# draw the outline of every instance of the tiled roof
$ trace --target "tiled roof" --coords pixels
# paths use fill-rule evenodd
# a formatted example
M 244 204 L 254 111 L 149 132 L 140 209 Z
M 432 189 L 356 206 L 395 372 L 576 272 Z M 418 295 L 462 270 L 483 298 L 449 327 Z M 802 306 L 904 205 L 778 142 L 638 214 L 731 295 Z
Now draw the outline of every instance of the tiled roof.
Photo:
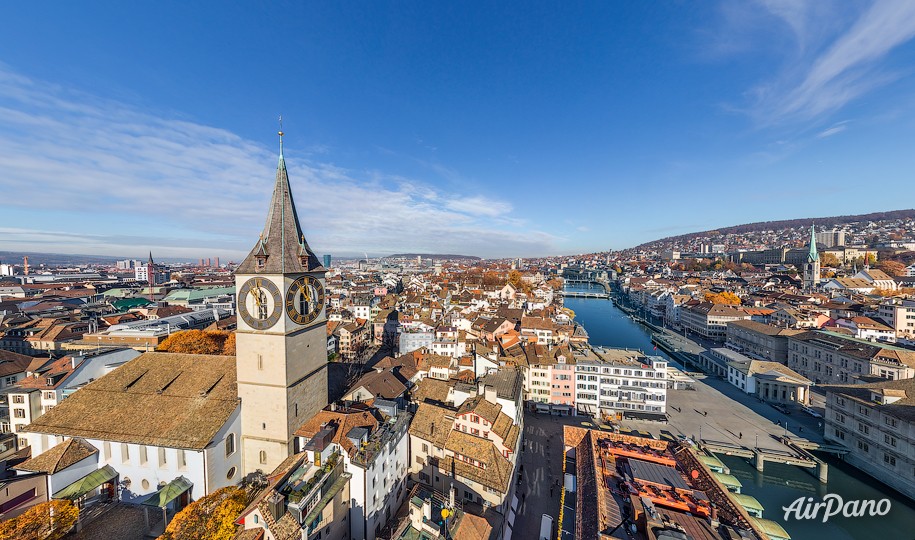
M 443 403 L 447 402 L 450 386 L 448 382 L 436 379 L 425 377 L 417 384 L 412 391 L 412 396 L 413 400 L 420 403 L 429 400 Z
M 354 428 L 361 427 L 374 431 L 380 423 L 369 410 L 357 410 L 335 411 L 321 410 L 295 431 L 295 435 L 308 438 L 313 437 L 322 429 L 322 424 L 336 426 L 332 441 L 340 445 L 351 457 L 357 449 L 346 435 Z
M 321 272 L 325 270 L 305 240 L 293 200 L 289 184 L 285 162 L 281 152 L 277 169 L 274 190 L 268 213 L 265 227 L 260 238 L 249 254 L 236 270 L 237 274 L 269 274 L 315 272 Z M 261 269 L 256 265 L 257 256 L 266 256 L 265 264 Z
M 16 466 L 15 469 L 36 472 L 43 472 L 49 474 L 54 474 L 98 452 L 97 448 L 80 438 L 72 438 L 53 447 L 47 451 Z
M 427 403 L 420 403 L 414 416 L 409 429 L 409 434 L 428 441 L 440 448 L 445 446 L 449 434 L 452 430 L 454 412 L 448 409 Z
M 475 466 L 460 460 L 456 460 L 449 456 L 440 460 L 440 470 L 450 471 L 453 463 L 456 474 L 507 494 L 511 480 L 512 466 L 508 459 L 502 456 L 491 441 L 465 433 L 452 430 L 446 442 L 445 449 L 462 455 L 485 464 L 483 468 Z
M 458 409 L 456 415 L 458 416 L 470 413 L 474 413 L 494 425 L 498 419 L 503 406 L 493 403 L 487 400 L 481 395 L 466 399 Z
M 141 355 L 81 389 L 25 427 L 22 431 L 148 445 L 201 450 L 210 444 L 215 436 L 239 407 L 236 384 L 235 357 L 224 356 L 163 353 L 156 352 Z

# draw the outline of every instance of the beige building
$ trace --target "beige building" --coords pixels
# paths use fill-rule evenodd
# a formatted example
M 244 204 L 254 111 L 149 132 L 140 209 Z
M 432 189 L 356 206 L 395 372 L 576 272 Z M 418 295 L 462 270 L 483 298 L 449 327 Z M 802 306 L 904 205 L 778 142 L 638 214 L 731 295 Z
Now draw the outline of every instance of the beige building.
M 514 478 L 521 441 L 521 428 L 510 415 L 505 412 L 495 389 L 486 386 L 479 395 L 469 397 L 455 407 L 439 405 L 446 396 L 442 395 L 437 400 L 420 402 L 410 428 L 410 473 L 415 480 L 438 491 L 447 491 L 454 485 L 457 500 L 480 504 L 485 508 L 493 508 L 507 518 L 515 488 Z
M 887 298 L 878 308 L 878 316 L 884 321 L 894 330 L 897 338 L 904 338 L 911 339 L 915 338 L 915 300 L 899 298 Z
M 245 474 L 257 470 L 272 471 L 293 452 L 294 431 L 327 404 L 327 344 L 324 302 L 324 268 L 307 244 L 299 222 L 290 189 L 281 141 L 281 148 L 274 189 L 264 230 L 249 254 L 236 270 L 235 281 L 237 294 L 238 326 L 236 336 L 238 395 L 241 400 L 243 470 Z
M 915 380 L 907 379 L 846 386 L 827 387 L 827 393 L 824 437 L 828 441 L 841 444 L 850 450 L 843 460 L 904 494 L 915 493 L 915 457 L 915 417 L 912 413 L 915 407 Z
M 752 316 L 741 309 L 726 305 L 704 302 L 681 310 L 680 319 L 683 326 L 686 330 L 697 334 L 707 339 L 721 342 L 725 340 L 727 323 L 738 320 L 749 320 Z
M 788 367 L 819 384 L 836 384 L 851 383 L 862 377 L 878 377 L 894 380 L 912 378 L 915 374 L 915 351 L 905 349 L 884 343 L 867 341 L 828 331 L 809 331 L 788 338 Z
M 786 364 L 788 359 L 788 352 L 787 337 L 799 334 L 804 330 L 780 327 L 749 320 L 738 320 L 727 323 L 726 337 L 727 343 L 738 348 L 746 354 L 771 361 Z

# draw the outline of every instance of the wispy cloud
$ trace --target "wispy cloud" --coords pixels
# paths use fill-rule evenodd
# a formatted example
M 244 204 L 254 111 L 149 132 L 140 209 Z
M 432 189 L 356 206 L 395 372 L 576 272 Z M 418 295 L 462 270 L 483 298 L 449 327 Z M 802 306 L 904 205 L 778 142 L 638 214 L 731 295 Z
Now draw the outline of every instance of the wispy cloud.
M 778 48 L 782 63 L 771 77 L 747 91 L 750 102 L 746 110 L 764 125 L 773 125 L 814 120 L 839 110 L 868 93 L 900 78 L 904 74 L 888 66 L 887 55 L 915 37 L 915 2 L 904 0 L 880 0 L 866 4 L 812 0 L 760 0 L 749 7 L 735 8 L 732 2 L 724 2 L 725 22 L 729 27 L 723 35 L 738 36 L 753 35 L 759 45 L 768 49 Z M 780 49 L 786 30 L 796 46 L 789 51 Z M 773 18 L 782 23 L 781 27 L 769 25 Z M 752 20 L 757 32 L 747 32 L 751 25 Z M 732 15 L 737 10 L 741 16 Z
M 817 138 L 827 138 L 842 132 L 846 130 L 848 123 L 846 121 L 835 124 L 831 127 L 824 130 L 817 134 Z
M 143 112 L 132 106 L 23 77 L 0 64 L 0 196 L 0 249 L 82 252 L 131 256 L 156 248 L 164 256 L 194 256 L 213 253 L 236 258 L 247 252 L 262 226 L 272 185 L 276 158 L 272 149 L 228 131 L 196 123 L 175 115 Z M 293 192 L 311 244 L 321 252 L 449 251 L 487 256 L 543 254 L 554 250 L 561 238 L 525 227 L 508 202 L 473 193 L 447 191 L 423 181 L 375 171 L 355 169 L 333 163 L 331 148 L 319 145 L 286 152 Z M 27 222 L 13 221 L 13 215 L 28 216 Z

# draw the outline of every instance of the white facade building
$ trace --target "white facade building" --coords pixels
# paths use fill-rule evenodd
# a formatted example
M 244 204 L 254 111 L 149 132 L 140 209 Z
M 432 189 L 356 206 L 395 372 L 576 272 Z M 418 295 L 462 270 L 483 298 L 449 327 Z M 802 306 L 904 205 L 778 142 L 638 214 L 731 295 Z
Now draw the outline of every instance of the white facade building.
M 593 354 L 580 355 L 576 352 L 575 375 L 576 397 L 575 401 L 578 412 L 594 416 L 642 413 L 659 416 L 666 414 L 667 372 L 667 360 L 661 357 L 643 355 L 636 351 L 621 349 L 607 349 L 593 348 Z

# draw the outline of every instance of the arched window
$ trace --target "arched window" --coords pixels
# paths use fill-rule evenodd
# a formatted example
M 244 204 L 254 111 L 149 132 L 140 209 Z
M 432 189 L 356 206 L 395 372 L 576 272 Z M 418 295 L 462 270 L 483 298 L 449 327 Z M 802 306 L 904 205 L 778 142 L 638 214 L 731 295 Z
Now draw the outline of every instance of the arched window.
M 227 458 L 234 453 L 236 449 L 235 442 L 235 433 L 231 433 L 226 437 L 225 446 L 225 454 Z
M 267 461 L 267 455 L 266 451 L 262 450 L 259 453 L 259 459 L 261 464 L 265 464 Z

